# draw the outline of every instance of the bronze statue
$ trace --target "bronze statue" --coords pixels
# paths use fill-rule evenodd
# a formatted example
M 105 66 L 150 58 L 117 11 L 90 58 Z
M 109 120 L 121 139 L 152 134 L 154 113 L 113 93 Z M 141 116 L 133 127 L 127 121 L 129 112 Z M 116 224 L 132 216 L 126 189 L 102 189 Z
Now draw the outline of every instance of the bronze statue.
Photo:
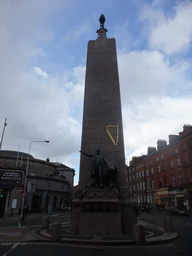
M 100 153 L 100 149 L 97 149 L 95 155 L 91 155 L 81 151 L 79 152 L 86 156 L 91 157 L 92 157 L 91 172 L 91 176 L 96 180 L 98 188 L 99 187 L 103 187 L 103 183 L 104 169 L 104 159 Z
M 104 29 L 105 17 L 103 14 L 100 16 L 99 22 L 100 20 L 100 29 Z
M 96 181 L 96 185 L 97 187 L 101 187 L 116 186 L 116 167 L 108 163 L 106 159 L 104 159 L 102 155 L 100 153 L 100 149 L 97 149 L 95 155 L 91 155 L 81 151 L 79 152 L 86 156 L 91 157 L 92 157 L 91 172 L 91 177 L 93 177 Z

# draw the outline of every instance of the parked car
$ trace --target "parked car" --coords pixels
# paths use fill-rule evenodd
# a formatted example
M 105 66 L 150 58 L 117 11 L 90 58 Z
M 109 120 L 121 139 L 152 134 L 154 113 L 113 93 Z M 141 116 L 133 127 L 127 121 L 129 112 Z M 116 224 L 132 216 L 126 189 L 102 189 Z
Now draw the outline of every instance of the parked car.
M 145 211 L 146 209 L 144 205 L 142 204 L 137 204 L 136 206 L 139 211 Z
M 141 204 L 137 204 L 137 208 L 141 211 L 144 212 L 150 212 L 151 210 L 151 204 L 147 203 L 149 204 L 143 203 Z
M 168 206 L 167 211 L 167 212 L 170 216 L 172 214 L 178 216 L 185 216 L 189 217 L 190 216 L 190 212 L 183 209 L 182 210 L 177 208 L 178 207 L 172 206 Z

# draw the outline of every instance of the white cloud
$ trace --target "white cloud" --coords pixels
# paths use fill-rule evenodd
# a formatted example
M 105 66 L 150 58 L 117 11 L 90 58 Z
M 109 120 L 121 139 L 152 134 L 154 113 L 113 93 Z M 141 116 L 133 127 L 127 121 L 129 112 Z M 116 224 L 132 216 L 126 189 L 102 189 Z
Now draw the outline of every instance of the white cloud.
M 123 112 L 124 126 L 124 135 L 126 154 L 127 157 L 135 151 L 144 154 L 146 153 L 146 147 L 143 148 L 144 145 L 152 146 L 156 147 L 158 139 L 168 140 L 168 135 L 173 134 L 177 134 L 181 131 L 184 124 L 192 124 L 192 119 L 191 115 L 192 109 L 192 97 L 171 98 L 167 97 L 162 97 L 161 99 L 157 98 L 152 98 L 144 103 L 134 107 L 130 108 L 125 108 Z
M 44 71 L 40 68 L 38 67 L 34 67 L 33 69 L 35 73 L 39 75 L 41 77 L 45 78 L 49 78 L 49 75 Z
M 190 64 L 186 61 L 178 61 L 171 65 L 168 58 L 165 57 L 162 53 L 155 51 L 145 51 L 147 50 L 141 52 L 137 51 L 133 51 L 127 54 L 120 53 L 118 57 L 118 64 L 119 68 L 120 82 L 122 94 L 123 103 L 130 106 L 135 100 L 139 104 L 148 100 L 151 96 L 155 96 L 160 98 L 164 95 L 169 95 L 171 96 L 180 94 L 182 89 L 182 94 L 188 94 L 188 91 L 191 87 L 191 81 L 186 80 L 186 74 L 190 68 Z
M 163 51 L 167 54 L 170 55 L 181 52 L 185 52 L 189 47 L 191 43 L 192 37 L 192 3 L 188 1 L 183 2 L 177 2 L 175 8 L 175 12 L 174 17 L 166 17 L 160 9 L 153 8 L 153 4 L 151 7 L 147 6 L 142 12 L 141 19 L 143 20 L 147 20 L 150 24 L 149 28 L 151 29 L 149 38 L 149 42 L 152 49 L 158 49 Z

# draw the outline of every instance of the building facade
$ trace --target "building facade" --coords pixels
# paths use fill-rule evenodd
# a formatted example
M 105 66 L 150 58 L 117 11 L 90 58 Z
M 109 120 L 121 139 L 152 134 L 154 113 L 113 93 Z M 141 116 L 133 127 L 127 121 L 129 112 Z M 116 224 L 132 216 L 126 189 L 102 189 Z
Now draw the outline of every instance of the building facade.
M 153 147 L 148 147 L 148 154 L 138 157 L 133 157 L 132 160 L 127 168 L 127 172 L 129 184 L 129 191 L 133 200 L 139 203 L 150 203 L 166 209 L 170 205 L 174 205 L 181 209 L 183 208 L 192 211 L 192 126 L 187 126 L 185 125 L 179 135 L 169 135 L 169 144 L 163 140 L 157 140 L 157 149 Z
M 73 183 L 73 179 L 75 171 L 67 166 L 57 163 L 52 163 L 47 159 L 47 161 L 36 159 L 30 154 L 28 159 L 28 154 L 14 151 L 7 151 L 1 150 L 0 153 L 0 206 L 6 215 L 19 214 L 21 213 L 23 200 L 26 206 L 28 206 L 31 212 L 49 211 L 61 209 L 61 205 L 71 205 Z M 24 191 L 24 184 L 27 165 L 28 161 L 28 170 L 26 191 Z

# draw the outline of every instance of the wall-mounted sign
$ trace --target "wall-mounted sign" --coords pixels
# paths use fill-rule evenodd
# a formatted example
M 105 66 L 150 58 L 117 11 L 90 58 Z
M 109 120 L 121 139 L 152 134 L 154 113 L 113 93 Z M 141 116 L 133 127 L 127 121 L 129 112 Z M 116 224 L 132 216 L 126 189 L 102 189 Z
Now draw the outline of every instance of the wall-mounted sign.
M 11 184 L 10 186 L 10 184 L 0 183 L 0 188 L 3 189 L 13 189 L 14 187 L 15 186 Z
M 0 172 L 0 182 L 7 182 L 22 183 L 23 175 L 23 171 L 18 171 L 6 169 L 1 169 Z
M 13 199 L 12 202 L 12 208 L 15 209 L 17 205 L 17 199 Z

